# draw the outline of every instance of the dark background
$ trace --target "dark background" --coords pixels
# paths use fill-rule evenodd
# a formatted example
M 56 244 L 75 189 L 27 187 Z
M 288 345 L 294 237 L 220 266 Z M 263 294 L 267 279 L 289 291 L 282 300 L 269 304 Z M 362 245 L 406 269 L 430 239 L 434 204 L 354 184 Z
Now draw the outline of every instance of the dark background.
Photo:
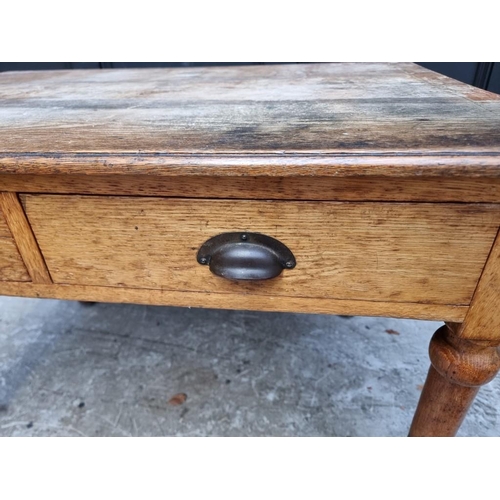
M 500 94 L 500 63 L 468 62 L 418 62 L 422 66 L 469 84 Z M 88 69 L 113 68 L 158 67 L 179 67 L 198 66 L 272 64 L 277 63 L 252 63 L 188 62 L 153 62 L 149 63 L 133 62 L 49 62 L 41 63 L 37 62 L 5 63 L 0 63 L 0 71 L 7 71 L 57 69 Z

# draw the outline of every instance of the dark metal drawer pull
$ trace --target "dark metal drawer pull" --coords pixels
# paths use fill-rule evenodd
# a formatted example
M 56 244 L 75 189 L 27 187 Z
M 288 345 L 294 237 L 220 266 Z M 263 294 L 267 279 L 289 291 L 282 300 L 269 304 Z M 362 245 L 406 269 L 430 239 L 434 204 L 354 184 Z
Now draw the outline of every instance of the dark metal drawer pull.
M 211 238 L 204 243 L 199 250 L 197 256 L 198 263 L 209 266 L 211 272 L 219 276 L 232 280 L 262 280 L 274 278 L 281 274 L 283 268 L 292 269 L 296 266 L 295 258 L 291 251 L 281 242 L 264 234 L 243 232 L 231 232 L 221 234 Z

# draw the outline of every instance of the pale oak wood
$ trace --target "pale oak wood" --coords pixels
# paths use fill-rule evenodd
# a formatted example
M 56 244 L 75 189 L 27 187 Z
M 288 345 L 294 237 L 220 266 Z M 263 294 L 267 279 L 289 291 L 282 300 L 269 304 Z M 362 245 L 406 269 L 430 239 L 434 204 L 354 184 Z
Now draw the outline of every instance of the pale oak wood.
M 30 281 L 30 277 L 27 272 L 22 260 L 12 239 L 0 238 L 0 280 L 17 281 Z
M 13 239 L 10 231 L 5 221 L 0 204 L 0 280 L 17 281 L 30 281 L 30 278 L 23 263 Z
M 480 386 L 492 380 L 500 368 L 500 320 L 498 312 L 500 301 L 500 234 L 497 236 L 463 322 L 450 324 L 438 330 L 432 340 L 430 347 L 431 366 L 410 431 L 411 436 L 431 435 L 436 436 L 451 436 L 456 433 L 476 395 Z
M 295 297 L 314 297 L 392 302 L 417 302 L 439 304 L 468 305 L 498 228 L 500 207 L 496 205 L 306 202 L 202 200 L 63 195 L 22 195 L 26 212 L 55 283 L 120 287 L 146 288 Z M 278 239 L 291 249 L 297 260 L 297 268 L 283 272 L 278 278 L 262 282 L 234 282 L 215 276 L 196 262 L 196 252 L 206 240 L 218 234 L 233 231 L 261 232 Z
M 433 177 L 373 177 L 242 177 L 190 176 L 168 177 L 163 176 L 93 175 L 26 175 L 0 174 L 0 191 L 35 193 L 153 196 L 193 198 L 293 200 L 342 201 L 480 202 L 500 202 L 500 179 L 448 177 L 441 177 L 438 182 Z
M 467 306 L 428 304 L 327 299 L 321 298 L 269 296 L 245 294 L 194 292 L 174 290 L 160 290 L 71 285 L 45 285 L 25 283 L 0 282 L 0 294 L 13 296 L 63 299 L 68 300 L 146 304 L 172 306 L 284 312 L 394 317 L 399 318 L 411 318 L 429 320 L 445 320 L 457 322 L 462 321 L 467 311 Z
M 0 208 L 0 238 L 3 239 L 8 239 L 12 238 L 11 232 L 10 231 L 5 221 L 1 207 Z
M 28 273 L 34 283 L 52 283 L 51 278 L 39 249 L 36 241 L 16 193 L 4 192 L 0 194 L 0 208 L 4 215 L 7 224 L 11 232 L 18 250 L 26 267 Z
M 459 331 L 458 335 L 464 339 L 479 340 L 488 340 L 497 341 L 500 345 L 500 314 L 498 314 L 498 308 L 500 304 L 500 233 L 496 239 L 495 243 L 489 256 L 475 292 L 469 310 Z

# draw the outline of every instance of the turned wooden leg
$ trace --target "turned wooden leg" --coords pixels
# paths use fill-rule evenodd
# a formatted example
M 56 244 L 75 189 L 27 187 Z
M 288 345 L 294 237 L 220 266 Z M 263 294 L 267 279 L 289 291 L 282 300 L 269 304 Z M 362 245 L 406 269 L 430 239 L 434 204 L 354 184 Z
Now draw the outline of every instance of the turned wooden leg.
M 500 354 L 498 350 L 499 340 L 472 340 L 459 337 L 457 333 L 459 328 L 455 325 L 445 325 L 436 331 L 431 341 L 429 350 L 431 365 L 409 433 L 410 436 L 454 436 L 461 424 L 480 386 L 492 380 L 500 368 Z

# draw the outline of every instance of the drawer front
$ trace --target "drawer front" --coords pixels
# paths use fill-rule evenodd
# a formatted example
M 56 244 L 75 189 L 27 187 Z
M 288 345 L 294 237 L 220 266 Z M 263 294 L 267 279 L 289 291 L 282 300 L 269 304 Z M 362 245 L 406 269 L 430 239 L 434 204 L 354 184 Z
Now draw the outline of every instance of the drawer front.
M 381 203 L 302 202 L 149 198 L 56 195 L 23 195 L 22 200 L 29 220 L 55 283 L 205 292 L 386 301 L 465 305 L 469 303 L 499 226 L 500 211 L 497 205 Z M 282 241 L 294 254 L 297 262 L 296 267 L 271 280 L 255 282 L 234 282 L 211 274 L 208 268 L 196 262 L 198 248 L 208 239 L 218 234 L 233 231 L 261 232 Z
M 30 281 L 30 278 L 18 251 L 6 222 L 3 214 L 0 208 L 0 281 Z

